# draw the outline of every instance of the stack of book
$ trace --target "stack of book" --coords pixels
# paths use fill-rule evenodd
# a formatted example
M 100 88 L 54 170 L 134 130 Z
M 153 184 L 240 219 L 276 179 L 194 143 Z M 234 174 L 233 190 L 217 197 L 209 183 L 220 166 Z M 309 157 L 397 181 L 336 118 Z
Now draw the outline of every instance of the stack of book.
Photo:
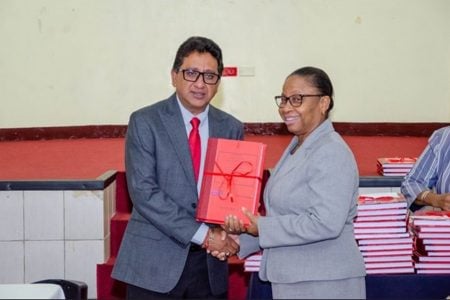
M 418 274 L 450 274 L 450 211 L 416 211 L 411 217 L 410 225 L 415 235 L 415 246 L 414 257 L 416 270 Z
M 377 170 L 380 175 L 385 176 L 404 176 L 409 173 L 409 172 L 415 163 L 417 159 L 415 156 L 414 158 L 408 157 L 385 157 L 377 159 Z
M 354 221 L 355 233 L 355 237 L 365 262 L 366 270 L 367 274 L 406 273 L 414 273 L 413 250 L 413 239 L 411 234 L 408 230 L 407 217 L 407 205 L 406 200 L 402 194 L 398 193 L 374 193 L 368 194 L 360 195 L 358 200 L 357 215 Z
M 244 272 L 259 272 L 262 253 L 258 253 L 248 256 L 244 261 Z

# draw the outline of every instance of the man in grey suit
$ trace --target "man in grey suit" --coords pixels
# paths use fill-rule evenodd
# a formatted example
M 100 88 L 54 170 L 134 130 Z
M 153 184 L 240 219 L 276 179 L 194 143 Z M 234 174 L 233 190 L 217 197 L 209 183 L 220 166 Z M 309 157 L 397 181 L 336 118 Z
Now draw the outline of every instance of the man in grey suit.
M 112 274 L 113 278 L 127 283 L 127 299 L 150 298 L 226 298 L 228 285 L 228 268 L 226 257 L 234 254 L 238 251 L 239 245 L 219 227 L 196 222 L 195 215 L 208 137 L 234 139 L 243 139 L 243 124 L 232 116 L 214 107 L 209 104 L 217 91 L 223 68 L 221 48 L 213 41 L 203 37 L 191 37 L 181 44 L 177 52 L 171 72 L 172 84 L 175 88 L 175 93 L 166 99 L 136 111 L 131 115 L 127 130 L 125 158 L 128 188 L 133 204 L 133 209 Z M 198 128 L 200 138 L 199 171 L 194 167 L 188 137 L 193 126 L 190 120 L 195 117 L 200 121 Z M 206 250 L 220 252 L 219 259 L 208 254 Z

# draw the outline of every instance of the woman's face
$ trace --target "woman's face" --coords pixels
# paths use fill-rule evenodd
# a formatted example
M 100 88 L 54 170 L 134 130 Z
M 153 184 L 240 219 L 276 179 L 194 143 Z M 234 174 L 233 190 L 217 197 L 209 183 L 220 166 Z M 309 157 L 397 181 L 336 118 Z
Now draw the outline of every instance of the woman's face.
M 279 108 L 279 113 L 282 119 L 285 123 L 289 131 L 299 137 L 299 140 L 302 141 L 317 127 L 326 119 L 326 113 L 331 99 L 327 96 L 312 96 L 310 97 L 304 97 L 301 106 L 293 107 L 289 101 L 283 106 Z M 305 95 L 318 95 L 322 93 L 308 81 L 307 78 L 295 75 L 288 77 L 283 85 L 282 96 L 291 97 L 291 96 L 300 94 Z

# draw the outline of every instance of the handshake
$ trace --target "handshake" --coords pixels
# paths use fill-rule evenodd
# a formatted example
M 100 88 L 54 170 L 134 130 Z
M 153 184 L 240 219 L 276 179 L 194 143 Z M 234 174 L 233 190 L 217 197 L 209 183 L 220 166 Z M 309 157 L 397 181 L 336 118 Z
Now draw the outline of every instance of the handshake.
M 220 227 L 213 227 L 209 229 L 202 247 L 206 249 L 208 253 L 222 261 L 227 259 L 227 258 L 236 254 L 240 249 L 238 236 L 243 233 L 247 233 L 254 236 L 259 236 L 258 223 L 260 215 L 259 214 L 253 215 L 251 211 L 243 207 L 242 211 L 251 223 L 245 227 L 243 221 L 238 219 L 236 216 L 232 215 L 226 216 L 224 224 Z
M 222 261 L 226 260 L 227 258 L 236 254 L 239 250 L 238 237 L 233 235 L 228 234 L 223 228 L 219 227 L 214 227 L 209 229 L 206 237 L 202 247 L 206 249 L 208 253 Z

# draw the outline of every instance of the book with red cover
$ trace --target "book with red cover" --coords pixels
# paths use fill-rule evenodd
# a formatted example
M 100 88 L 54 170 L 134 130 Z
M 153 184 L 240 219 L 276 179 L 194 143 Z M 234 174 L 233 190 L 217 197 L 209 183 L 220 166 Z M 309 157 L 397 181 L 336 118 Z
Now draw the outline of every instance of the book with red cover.
M 446 244 L 448 245 L 424 245 L 425 251 L 450 251 L 450 244 Z
M 372 193 L 370 194 L 363 194 L 359 196 L 358 201 L 358 205 L 357 207 L 358 211 L 363 210 L 376 210 L 398 208 L 406 208 L 407 206 L 406 200 L 404 196 L 400 193 Z
M 420 226 L 414 227 L 414 230 L 417 232 L 436 233 L 450 233 L 450 226 L 432 226 L 426 225 L 428 226 Z
M 360 222 L 379 221 L 390 221 L 401 220 L 405 222 L 406 222 L 406 214 L 397 214 L 393 215 L 385 215 L 365 216 L 357 216 L 354 222 Z
M 383 157 L 377 159 L 377 165 L 378 165 L 384 168 L 412 168 L 417 160 L 417 157 Z
M 450 220 L 450 211 L 429 210 L 428 210 L 418 210 L 417 212 L 416 210 L 412 216 L 415 219 L 430 219 L 435 220 L 433 219 L 440 220 Z
M 371 251 L 363 251 L 360 253 L 364 256 L 362 257 L 379 256 L 393 256 L 404 255 L 408 255 L 411 257 L 413 253 L 413 249 L 402 249 L 398 250 L 391 250 Z
M 373 234 L 378 233 L 376 234 L 387 233 L 403 233 L 407 232 L 407 230 L 406 226 L 402 226 L 404 227 L 391 227 L 367 228 L 354 228 L 354 231 L 355 235 L 360 234 L 369 234 L 369 233 Z
M 415 267 L 418 269 L 450 269 L 450 262 L 444 263 L 446 262 L 419 262 L 415 264 Z
M 244 266 L 244 272 L 259 272 L 260 268 L 259 266 Z
M 450 244 L 424 244 L 422 239 L 416 239 L 415 242 L 415 248 L 416 252 L 421 254 L 422 255 L 426 255 L 431 256 L 430 253 L 436 253 L 433 255 L 439 255 L 440 252 L 446 253 L 450 253 Z M 444 256 L 448 256 L 446 255 L 441 255 Z
M 416 162 L 417 158 L 403 157 L 394 157 L 388 158 L 384 157 L 386 158 L 381 158 L 377 159 L 377 173 L 383 176 L 405 176 L 411 169 Z
M 366 273 L 369 274 L 397 274 L 410 273 L 414 273 L 414 267 L 401 267 L 397 268 L 390 268 L 372 269 L 366 269 Z
M 244 265 L 244 272 L 258 272 L 260 267 L 262 255 L 262 253 L 258 253 L 249 256 L 245 258 Z
M 372 245 L 391 244 L 411 244 L 414 242 L 413 241 L 412 237 L 406 237 L 404 238 L 397 238 L 377 239 L 363 239 L 358 241 L 358 244 L 361 245 Z
M 355 221 L 354 223 L 354 227 L 357 228 L 370 228 L 383 227 L 381 228 L 390 227 L 401 227 L 406 226 L 406 221 L 404 220 L 397 221 L 393 220 L 395 221 L 363 221 L 365 222 Z
M 422 255 L 419 253 L 415 252 L 414 255 L 414 259 L 419 262 L 437 262 L 446 263 L 450 263 L 450 256 L 426 256 Z
M 417 274 L 450 274 L 450 269 L 418 269 L 416 270 Z
M 390 250 L 411 250 L 411 252 L 413 248 L 413 244 L 411 242 L 410 244 L 406 243 L 407 244 L 389 244 L 369 245 L 360 245 L 358 246 L 361 252 L 362 251 L 371 251 Z
M 363 256 L 365 263 L 374 262 L 391 262 L 406 261 L 410 261 L 412 260 L 412 256 L 410 255 L 395 255 L 391 256 Z
M 413 225 L 416 226 L 436 226 L 449 227 L 450 229 L 450 219 L 445 220 L 429 219 L 417 219 L 413 218 Z
M 260 266 L 261 262 L 262 261 L 254 260 L 246 260 L 245 259 L 244 264 L 245 267 L 250 266 Z
M 395 215 L 399 215 L 406 216 L 407 212 L 407 208 L 405 206 L 404 208 L 384 209 L 361 210 L 358 210 L 357 214 L 357 218 L 367 216 L 380 216 Z
M 431 239 L 422 239 L 422 243 L 425 245 L 450 245 L 450 239 L 437 239 L 433 238 Z
M 396 168 L 384 167 L 384 168 L 380 170 L 384 173 L 407 173 L 412 169 L 410 168 Z
M 203 178 L 197 210 L 196 218 L 200 221 L 208 223 L 223 224 L 226 216 L 231 214 L 236 216 L 247 224 L 249 223 L 248 218 L 242 213 L 241 208 L 246 207 L 255 214 L 257 212 L 260 199 L 263 172 L 266 149 L 266 144 L 255 142 L 215 138 L 209 138 L 205 162 Z
M 400 238 L 405 238 L 410 236 L 411 235 L 407 232 L 402 232 L 404 233 L 369 233 L 365 234 L 359 233 L 361 234 L 355 234 L 355 239 L 359 240 L 362 239 L 381 239 Z
M 385 169 L 383 169 L 379 167 L 377 168 L 377 172 L 379 175 L 386 176 L 404 176 L 409 173 L 410 169 L 393 168 L 389 169 L 383 168 Z
M 416 232 L 415 234 L 418 238 L 425 239 L 449 239 L 450 241 L 450 231 L 449 233 L 429 232 Z
M 411 216 L 412 222 L 414 226 L 443 226 L 450 227 L 450 211 L 443 211 L 427 210 L 425 211 L 417 211 Z
M 251 255 L 245 258 L 246 262 L 247 260 L 250 261 L 261 261 L 262 257 L 262 250 L 261 252 L 254 254 Z
M 384 172 L 386 173 L 379 174 L 386 177 L 403 177 L 407 175 L 409 173 L 407 172 L 398 172 L 388 173 Z
M 431 257 L 434 256 L 450 256 L 450 251 L 428 251 L 426 252 L 427 256 Z
M 391 268 L 397 268 L 410 267 L 414 267 L 413 261 L 411 260 L 411 256 L 409 261 L 384 262 L 369 262 L 365 263 L 366 270 L 367 269 L 372 269 Z
M 423 244 L 423 240 L 421 239 L 416 238 L 415 241 L 414 245 L 415 253 L 416 256 L 450 256 L 450 245 L 425 245 Z

